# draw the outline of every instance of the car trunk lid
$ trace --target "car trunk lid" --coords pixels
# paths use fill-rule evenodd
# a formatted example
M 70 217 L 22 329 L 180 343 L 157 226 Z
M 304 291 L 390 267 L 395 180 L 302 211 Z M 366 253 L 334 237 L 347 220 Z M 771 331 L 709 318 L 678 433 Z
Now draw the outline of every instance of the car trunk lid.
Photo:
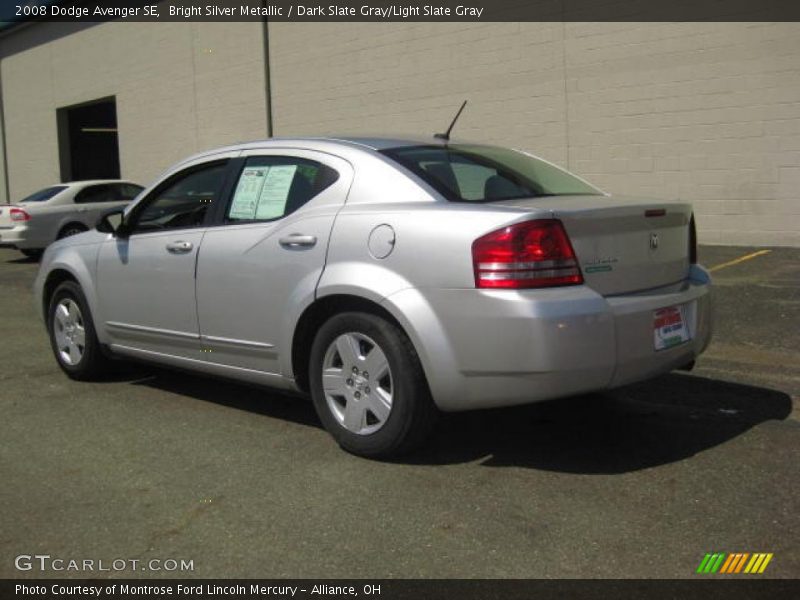
M 667 285 L 686 279 L 689 267 L 689 226 L 692 210 L 690 204 L 659 201 L 628 197 L 596 196 L 543 197 L 496 202 L 491 204 L 549 211 L 551 217 L 561 220 L 573 245 L 586 285 L 603 295 L 623 294 Z

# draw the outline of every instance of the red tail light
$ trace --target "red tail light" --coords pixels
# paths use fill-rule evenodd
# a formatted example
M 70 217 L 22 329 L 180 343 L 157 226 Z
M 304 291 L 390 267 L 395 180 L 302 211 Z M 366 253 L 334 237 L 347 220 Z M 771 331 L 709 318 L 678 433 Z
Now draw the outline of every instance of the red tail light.
M 584 282 L 571 244 L 561 222 L 555 218 L 523 222 L 489 233 L 474 241 L 472 245 L 472 253 L 476 288 L 519 289 L 574 285 Z
M 690 220 L 689 241 L 689 256 L 691 264 L 697 264 L 697 241 L 696 228 L 695 221 L 693 213 Z
M 27 221 L 31 219 L 31 216 L 27 212 L 22 209 L 18 208 L 10 208 L 10 216 L 11 220 L 16 222 L 23 221 Z

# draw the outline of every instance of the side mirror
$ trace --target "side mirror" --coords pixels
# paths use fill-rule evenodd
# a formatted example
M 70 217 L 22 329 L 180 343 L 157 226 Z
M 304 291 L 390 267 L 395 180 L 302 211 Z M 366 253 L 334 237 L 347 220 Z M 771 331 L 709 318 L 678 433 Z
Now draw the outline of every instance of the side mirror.
M 116 210 L 110 211 L 100 216 L 96 223 L 96 229 L 103 233 L 109 233 L 121 237 L 125 237 L 125 232 L 123 224 L 123 210 L 117 208 Z

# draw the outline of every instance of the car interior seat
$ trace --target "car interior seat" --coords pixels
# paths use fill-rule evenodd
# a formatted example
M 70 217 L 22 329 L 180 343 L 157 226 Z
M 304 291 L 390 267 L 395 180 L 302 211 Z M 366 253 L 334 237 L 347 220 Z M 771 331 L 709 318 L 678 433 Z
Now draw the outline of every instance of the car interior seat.
M 488 200 L 497 200 L 507 198 L 514 198 L 526 195 L 525 190 L 512 181 L 500 175 L 495 175 L 488 178 L 484 185 L 484 197 Z
M 461 195 L 460 189 L 454 172 L 450 163 L 440 162 L 438 163 L 433 163 L 425 164 L 423 168 L 426 171 L 454 194 L 460 197 Z

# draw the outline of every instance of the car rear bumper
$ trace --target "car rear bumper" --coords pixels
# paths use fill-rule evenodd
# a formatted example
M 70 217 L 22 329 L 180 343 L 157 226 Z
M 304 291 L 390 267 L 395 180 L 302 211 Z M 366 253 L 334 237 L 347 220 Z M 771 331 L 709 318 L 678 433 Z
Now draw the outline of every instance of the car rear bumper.
M 641 293 L 604 297 L 585 286 L 520 291 L 500 290 L 405 290 L 386 300 L 394 314 L 406 315 L 401 320 L 419 352 L 437 406 L 445 412 L 522 404 L 615 387 L 655 376 L 686 365 L 702 353 L 710 341 L 712 309 L 709 274 L 701 267 L 693 265 L 689 278 L 677 284 Z M 653 325 L 655 310 L 671 306 L 683 306 L 691 341 L 663 350 L 655 350 Z
M 0 228 L 0 247 L 11 247 L 21 249 L 41 249 L 47 246 L 47 242 L 37 239 L 31 235 L 31 231 L 26 224 L 22 224 L 9 228 Z

